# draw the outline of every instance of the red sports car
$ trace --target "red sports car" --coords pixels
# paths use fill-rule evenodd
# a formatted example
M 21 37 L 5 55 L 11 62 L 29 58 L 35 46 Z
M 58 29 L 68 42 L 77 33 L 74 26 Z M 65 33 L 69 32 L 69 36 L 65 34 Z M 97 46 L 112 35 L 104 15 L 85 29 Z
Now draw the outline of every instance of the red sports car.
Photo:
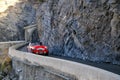
M 44 55 L 48 55 L 48 50 L 47 46 L 41 45 L 33 45 L 33 47 L 30 43 L 28 47 L 27 46 L 28 50 L 29 51 L 35 54 Z

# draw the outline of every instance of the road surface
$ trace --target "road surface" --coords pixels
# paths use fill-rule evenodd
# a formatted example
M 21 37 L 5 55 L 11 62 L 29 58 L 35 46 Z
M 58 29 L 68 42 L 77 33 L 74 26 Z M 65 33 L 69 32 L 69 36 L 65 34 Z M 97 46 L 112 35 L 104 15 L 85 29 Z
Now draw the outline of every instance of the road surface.
M 68 60 L 80 63 L 92 66 L 100 68 L 114 73 L 120 75 L 120 65 L 115 65 L 108 63 L 100 63 L 88 61 L 85 61 L 80 59 L 76 59 L 68 57 L 58 56 L 49 54 L 48 58 L 49 57 L 55 57 L 56 58 Z M 27 47 L 28 46 L 25 46 L 19 49 L 20 50 L 26 52 L 28 52 Z M 31 54 L 33 54 L 32 52 Z

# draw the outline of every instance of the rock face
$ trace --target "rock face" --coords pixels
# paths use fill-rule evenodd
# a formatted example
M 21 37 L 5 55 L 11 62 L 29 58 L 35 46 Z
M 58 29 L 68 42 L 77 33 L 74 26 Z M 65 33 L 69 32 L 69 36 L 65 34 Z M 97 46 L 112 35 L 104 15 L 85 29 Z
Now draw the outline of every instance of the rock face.
M 46 0 L 46 1 L 42 3 L 37 11 L 37 20 L 39 35 L 42 42 L 46 45 L 48 45 L 50 52 L 50 53 L 59 55 L 72 57 L 76 58 L 80 58 L 86 60 L 96 61 L 111 62 L 115 64 L 120 64 L 120 1 L 118 0 Z
M 6 1 L 12 1 L 10 0 L 3 0 L 2 4 L 7 5 L 9 8 L 5 11 L 4 11 L 0 9 L 0 41 L 17 40 L 23 40 L 24 38 L 24 32 L 23 27 L 29 25 L 33 24 L 37 22 L 38 28 L 39 36 L 42 42 L 49 47 L 49 50 L 51 54 L 55 54 L 59 55 L 66 56 L 83 59 L 86 60 L 96 61 L 111 62 L 115 64 L 120 64 L 120 0 L 39 0 L 43 3 L 39 2 L 38 4 L 38 0 L 26 0 L 21 0 L 13 5 L 8 5 L 11 3 Z M 1 2 L 2 0 L 0 2 L 0 8 L 1 6 Z M 20 0 L 13 0 L 15 1 L 19 1 Z M 38 9 L 35 7 L 39 7 Z
M 24 32 L 23 27 L 24 27 L 31 24 L 35 23 L 35 19 L 36 11 L 33 7 L 31 2 L 25 0 L 21 0 L 21 2 L 16 2 L 20 0 L 1 0 L 0 2 L 1 6 L 0 13 L 0 41 L 4 41 L 19 40 L 23 40 L 24 38 Z M 1 11 L 2 8 L 6 8 L 6 10 L 5 11 Z M 14 3 L 14 4 L 11 3 L 15 2 Z M 5 7 L 8 6 L 8 8 Z

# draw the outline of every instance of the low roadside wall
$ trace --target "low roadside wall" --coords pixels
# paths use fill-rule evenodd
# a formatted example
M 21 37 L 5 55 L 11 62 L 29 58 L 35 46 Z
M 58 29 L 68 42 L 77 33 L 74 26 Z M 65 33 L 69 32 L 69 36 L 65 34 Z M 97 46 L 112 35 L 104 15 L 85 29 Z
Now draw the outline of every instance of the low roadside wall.
M 25 44 L 20 44 L 18 45 L 18 44 L 9 48 L 9 55 L 13 58 L 17 58 L 21 60 L 21 61 L 25 61 L 26 60 L 32 64 L 42 65 L 43 66 L 47 66 L 60 71 L 66 73 L 73 75 L 79 80 L 120 80 L 120 75 L 115 74 L 101 69 L 94 67 L 79 63 L 65 60 L 61 59 L 54 58 L 47 56 L 43 56 L 32 54 L 31 53 L 23 52 L 16 50 L 18 48 L 22 46 L 23 45 Z
M 14 45 L 17 44 L 25 42 L 26 41 L 9 41 L 7 42 L 0 42 L 0 55 L 2 55 L 6 52 L 8 51 L 9 47 Z

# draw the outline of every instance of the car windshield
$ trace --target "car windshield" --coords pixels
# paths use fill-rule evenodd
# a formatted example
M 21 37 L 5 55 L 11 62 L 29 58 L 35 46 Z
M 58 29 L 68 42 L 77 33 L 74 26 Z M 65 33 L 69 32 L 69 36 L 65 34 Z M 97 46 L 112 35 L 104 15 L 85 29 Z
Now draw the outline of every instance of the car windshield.
M 29 46 L 39 45 L 39 43 L 29 43 Z

